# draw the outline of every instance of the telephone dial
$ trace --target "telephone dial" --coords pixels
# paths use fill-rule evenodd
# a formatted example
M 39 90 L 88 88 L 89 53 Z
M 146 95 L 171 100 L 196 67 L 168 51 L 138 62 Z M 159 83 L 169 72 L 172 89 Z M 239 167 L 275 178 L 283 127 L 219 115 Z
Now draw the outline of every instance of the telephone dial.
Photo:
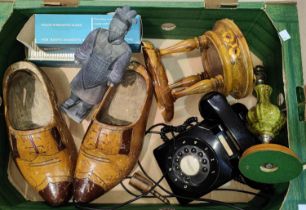
M 183 197 L 197 198 L 202 196 L 219 187 L 229 181 L 236 178 L 241 177 L 238 168 L 238 161 L 241 154 L 245 150 L 253 145 L 260 143 L 248 130 L 245 123 L 246 116 L 248 109 L 243 105 L 238 103 L 230 106 L 224 96 L 216 92 L 212 92 L 201 98 L 199 105 L 199 110 L 204 120 L 195 124 L 185 123 L 184 128 L 172 131 L 178 133 L 174 138 L 169 140 L 154 150 L 154 155 L 166 179 L 174 194 L 181 196 L 176 198 L 182 205 L 192 201 Z

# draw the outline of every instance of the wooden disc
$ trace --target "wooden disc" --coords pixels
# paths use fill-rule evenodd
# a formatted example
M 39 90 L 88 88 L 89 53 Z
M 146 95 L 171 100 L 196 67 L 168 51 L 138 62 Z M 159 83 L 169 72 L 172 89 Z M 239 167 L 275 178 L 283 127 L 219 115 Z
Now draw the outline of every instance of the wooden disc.
M 143 41 L 142 43 L 143 47 L 143 51 L 147 67 L 148 70 L 153 81 L 154 89 L 154 91 L 158 106 L 161 111 L 163 117 L 166 122 L 171 121 L 173 117 L 174 113 L 174 100 L 172 96 L 171 91 L 169 87 L 167 76 L 159 54 L 152 43 L 148 41 Z
M 287 182 L 297 177 L 301 173 L 303 166 L 300 160 L 292 150 L 287 147 L 281 145 L 275 144 L 261 144 L 250 147 L 243 154 L 239 162 L 239 168 L 242 174 L 246 177 L 254 181 L 264 183 L 270 184 L 281 183 Z

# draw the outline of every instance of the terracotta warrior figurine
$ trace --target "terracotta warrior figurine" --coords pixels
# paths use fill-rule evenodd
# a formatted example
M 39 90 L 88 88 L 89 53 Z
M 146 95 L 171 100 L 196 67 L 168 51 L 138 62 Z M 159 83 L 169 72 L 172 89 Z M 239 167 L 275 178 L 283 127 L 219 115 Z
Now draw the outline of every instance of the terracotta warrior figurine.
M 108 86 L 112 86 L 116 85 L 120 82 L 125 71 L 129 63 L 132 53 L 129 45 L 125 42 L 124 38 L 136 16 L 136 11 L 130 9 L 127 5 L 122 8 L 117 8 L 110 24 L 109 30 L 100 28 L 96 29 L 89 34 L 81 46 L 75 53 L 75 58 L 76 62 L 80 63 L 82 67 L 78 74 L 74 78 L 71 83 L 71 96 L 61 105 L 61 109 L 71 118 L 78 123 L 82 121 L 87 115 L 93 106 L 97 104 L 101 101 Z

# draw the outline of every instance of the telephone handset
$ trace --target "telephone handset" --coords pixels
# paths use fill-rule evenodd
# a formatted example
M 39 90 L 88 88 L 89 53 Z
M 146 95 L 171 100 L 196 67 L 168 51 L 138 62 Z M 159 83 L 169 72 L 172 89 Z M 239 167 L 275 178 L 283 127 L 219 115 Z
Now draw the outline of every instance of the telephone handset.
M 259 143 L 253 135 L 252 136 L 246 126 L 245 117 L 248 111 L 246 107 L 239 103 L 232 105 L 232 109 L 228 103 L 226 99 L 223 95 L 214 93 L 210 93 L 201 98 L 199 105 L 199 110 L 202 117 L 206 120 L 211 120 L 220 121 L 220 122 L 228 132 L 229 135 L 234 142 L 233 143 L 239 147 L 237 147 L 238 151 L 243 151 L 253 145 Z

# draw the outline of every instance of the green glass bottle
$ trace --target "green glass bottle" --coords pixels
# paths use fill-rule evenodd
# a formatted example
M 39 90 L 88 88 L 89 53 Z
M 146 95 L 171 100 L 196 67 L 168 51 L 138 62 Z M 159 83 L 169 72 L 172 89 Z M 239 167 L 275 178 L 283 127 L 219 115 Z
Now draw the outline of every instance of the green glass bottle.
M 281 112 L 278 107 L 270 102 L 270 96 L 272 92 L 272 88 L 266 84 L 259 84 L 254 87 L 257 96 L 258 102 L 256 106 L 251 109 L 248 113 L 247 118 L 249 128 L 251 132 L 259 136 L 261 140 L 265 143 L 269 143 L 279 132 L 283 125 L 285 124 L 286 120 L 285 116 Z

